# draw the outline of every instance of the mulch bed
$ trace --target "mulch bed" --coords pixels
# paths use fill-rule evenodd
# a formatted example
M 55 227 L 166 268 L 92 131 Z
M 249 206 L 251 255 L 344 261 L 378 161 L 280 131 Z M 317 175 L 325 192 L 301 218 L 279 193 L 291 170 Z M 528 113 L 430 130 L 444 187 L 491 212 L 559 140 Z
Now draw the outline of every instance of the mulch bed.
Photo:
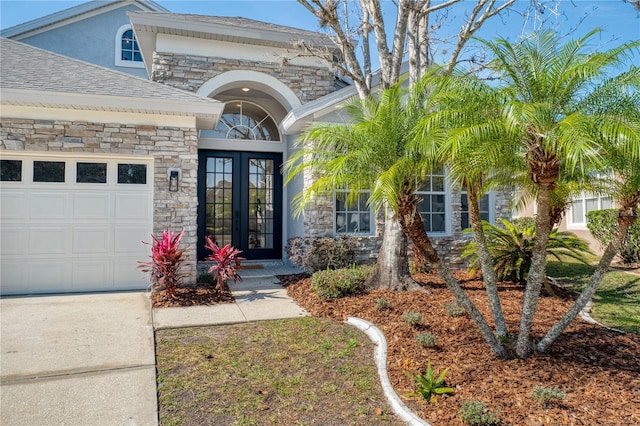
M 177 287 L 175 297 L 171 297 L 166 290 L 153 291 L 151 295 L 152 305 L 155 308 L 178 307 L 205 305 L 213 305 L 221 303 L 232 303 L 235 301 L 227 285 L 222 289 L 218 289 L 216 285 L 202 284 L 198 284 L 194 286 Z
M 428 292 L 396 292 L 381 290 L 346 298 L 325 301 L 318 298 L 310 287 L 310 279 L 303 275 L 280 277 L 290 296 L 313 315 L 343 321 L 351 315 L 373 322 L 385 334 L 388 344 L 388 372 L 395 390 L 412 410 L 434 425 L 463 425 L 458 413 L 462 400 L 479 399 L 488 404 L 490 410 L 498 410 L 503 425 L 640 425 L 640 336 L 612 331 L 577 319 L 550 348 L 547 353 L 535 355 L 528 359 L 496 359 L 468 315 L 455 317 L 445 314 L 444 306 L 455 299 L 436 275 L 420 274 L 414 277 Z M 415 390 L 412 379 L 407 373 L 424 372 L 428 359 L 438 373 L 448 366 L 447 383 L 455 389 L 455 395 L 439 397 L 435 403 L 428 403 L 421 398 L 406 396 Z M 539 339 L 568 308 L 575 297 L 572 293 L 558 289 L 555 296 L 541 296 L 532 331 L 534 338 Z M 500 283 L 500 291 L 503 308 L 510 332 L 515 335 L 519 324 L 523 287 L 513 283 Z M 491 324 L 491 318 L 482 281 L 459 271 L 456 275 L 469 295 Z M 535 386 L 557 387 L 567 393 L 566 399 L 545 407 L 530 397 Z M 424 348 L 417 344 L 416 336 L 423 331 L 437 336 L 437 346 Z M 404 312 L 415 311 L 422 315 L 421 323 L 412 327 L 403 320 Z M 390 309 L 376 309 L 377 300 L 382 298 L 390 302 Z

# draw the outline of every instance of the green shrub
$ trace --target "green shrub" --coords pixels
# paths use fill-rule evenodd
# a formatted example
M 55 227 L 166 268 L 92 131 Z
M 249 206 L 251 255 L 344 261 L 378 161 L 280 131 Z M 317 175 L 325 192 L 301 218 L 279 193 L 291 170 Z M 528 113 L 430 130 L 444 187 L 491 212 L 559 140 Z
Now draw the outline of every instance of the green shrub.
M 501 218 L 501 227 L 483 221 L 483 226 L 490 254 L 491 254 L 498 279 L 522 283 L 526 283 L 527 275 L 531 265 L 533 253 L 535 232 L 535 224 L 519 226 Z M 589 263 L 586 254 L 593 254 L 586 242 L 570 232 L 560 232 L 555 228 L 551 231 L 547 247 L 547 254 L 559 260 L 561 255 L 570 257 L 584 263 Z M 462 257 L 471 259 L 470 266 L 472 270 L 479 268 L 476 245 L 473 241 L 465 246 Z
M 566 392 L 562 391 L 556 386 L 553 387 L 535 386 L 530 396 L 533 399 L 541 403 L 544 407 L 548 407 L 553 401 L 558 401 L 566 399 Z
M 407 311 L 409 312 L 405 312 L 403 316 L 403 320 L 412 326 L 416 325 L 420 322 L 422 318 L 421 314 L 415 311 Z
M 387 300 L 383 298 L 380 298 L 376 300 L 376 309 L 382 311 L 382 310 L 391 309 L 391 304 Z
M 366 279 L 373 270 L 373 266 L 364 266 L 354 267 L 331 270 L 327 270 L 315 272 L 311 278 L 312 284 L 312 290 L 316 292 L 320 298 L 327 299 L 338 298 L 354 294 L 361 289 Z
M 466 314 L 466 311 L 463 306 L 461 306 L 457 301 L 453 301 L 446 304 L 445 303 L 444 309 L 446 314 L 453 317 L 462 316 Z
M 197 282 L 197 283 L 202 284 L 207 284 L 212 286 L 217 283 L 216 282 L 216 276 L 210 273 L 206 272 L 198 275 Z
M 309 272 L 323 271 L 327 269 L 336 269 L 347 268 L 355 263 L 355 255 L 356 241 L 354 237 L 347 235 L 342 235 L 336 238 L 291 238 L 285 248 L 291 262 L 300 266 Z
M 433 347 L 436 345 L 437 341 L 437 337 L 434 335 L 430 333 L 426 333 L 422 332 L 416 338 L 417 343 L 421 346 L 424 347 Z
M 471 400 L 463 400 L 459 411 L 459 415 L 463 422 L 469 425 L 496 425 L 500 424 L 499 416 L 497 411 L 489 411 L 487 404 L 477 399 L 473 399 Z
M 587 227 L 595 239 L 600 243 L 602 247 L 606 247 L 613 238 L 617 224 L 618 210 L 614 209 L 608 209 L 604 210 L 591 211 L 587 213 Z M 640 221 L 637 219 L 630 229 L 624 241 L 619 253 L 623 263 L 628 264 L 640 262 Z

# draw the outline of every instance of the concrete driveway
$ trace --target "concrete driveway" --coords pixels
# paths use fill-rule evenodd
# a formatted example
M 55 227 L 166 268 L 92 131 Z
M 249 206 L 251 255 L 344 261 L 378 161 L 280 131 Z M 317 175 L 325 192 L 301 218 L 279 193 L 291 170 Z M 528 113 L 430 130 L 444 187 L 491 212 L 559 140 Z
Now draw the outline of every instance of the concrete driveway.
M 150 301 L 147 293 L 118 293 L 32 297 L 16 297 L 0 299 L 0 422 L 3 426 L 18 425 L 157 425 L 154 342 Z

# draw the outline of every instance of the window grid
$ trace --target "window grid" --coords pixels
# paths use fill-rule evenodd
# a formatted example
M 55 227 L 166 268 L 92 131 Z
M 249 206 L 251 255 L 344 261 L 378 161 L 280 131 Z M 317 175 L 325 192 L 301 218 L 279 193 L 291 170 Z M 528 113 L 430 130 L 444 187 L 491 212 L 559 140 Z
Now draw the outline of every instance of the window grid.
M 372 230 L 371 225 L 371 221 L 372 213 L 371 208 L 367 206 L 367 201 L 370 195 L 370 191 L 361 191 L 358 195 L 358 200 L 353 203 L 346 203 L 350 191 L 344 190 L 335 191 L 335 202 L 334 200 L 335 215 L 334 219 L 335 223 L 335 233 L 363 234 L 370 234 Z
M 470 228 L 469 207 L 469 203 L 467 193 L 464 189 L 461 193 L 461 228 L 462 230 Z M 480 198 L 479 203 L 480 216 L 481 220 L 486 221 L 490 221 L 489 202 L 489 194 L 486 194 Z
M 233 244 L 232 240 L 233 222 L 233 158 L 207 158 L 206 195 L 206 235 L 210 237 L 220 248 L 228 244 Z
M 425 177 L 416 193 L 419 199 L 418 207 L 424 223 L 425 228 L 427 232 L 443 234 L 446 233 L 446 206 L 445 175 L 442 168 Z
M 139 47 L 132 29 L 129 29 L 123 33 L 121 40 L 121 51 L 120 60 L 125 61 L 142 62 L 142 58 Z

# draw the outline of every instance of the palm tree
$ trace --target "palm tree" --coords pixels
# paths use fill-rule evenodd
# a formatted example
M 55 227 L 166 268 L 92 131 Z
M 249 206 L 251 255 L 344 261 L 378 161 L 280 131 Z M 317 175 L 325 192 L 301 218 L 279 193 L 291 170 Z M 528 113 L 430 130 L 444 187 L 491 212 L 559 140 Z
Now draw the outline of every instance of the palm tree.
M 399 222 L 405 235 L 409 236 L 421 255 L 430 263 L 436 266 L 450 289 L 472 318 L 496 355 L 503 356 L 507 353 L 500 344 L 480 312 L 466 295 L 448 267 L 440 258 L 427 235 L 418 207 L 419 199 L 415 192 L 424 178 L 437 164 L 437 151 L 428 148 L 437 145 L 424 143 L 421 151 L 416 149 L 413 144 L 416 124 L 430 107 L 444 81 L 437 76 L 437 70 L 433 70 L 407 92 L 398 84 L 366 99 L 353 101 L 346 108 L 352 122 L 345 124 L 317 123 L 304 132 L 297 150 L 286 163 L 287 181 L 304 171 L 316 174 L 318 178 L 294 199 L 296 211 L 301 213 L 305 204 L 311 201 L 315 195 L 341 188 L 347 188 L 351 197 L 363 190 L 372 189 L 369 202 L 375 209 L 386 205 Z M 381 281 L 375 275 L 368 280 L 369 289 Z M 400 289 L 415 287 L 415 283 L 404 282 Z M 425 136 L 437 138 L 440 131 L 434 131 Z M 395 249 L 406 250 L 406 245 Z M 380 269 L 380 257 L 376 271 Z
M 589 41 L 598 31 L 594 30 L 583 37 L 560 46 L 560 38 L 552 32 L 543 32 L 537 37 L 530 37 L 515 45 L 501 38 L 493 42 L 483 41 L 495 57 L 491 64 L 506 84 L 502 89 L 507 100 L 503 117 L 510 133 L 520 135 L 511 141 L 524 157 L 529 178 L 536 187 L 536 234 L 531 268 L 528 277 L 515 351 L 520 358 L 530 356 L 533 351 L 530 334 L 541 287 L 545 278 L 547 244 L 552 227 L 551 212 L 551 197 L 561 176 L 561 168 L 571 171 L 592 169 L 601 170 L 605 167 L 603 145 L 612 135 L 619 141 L 619 134 L 605 134 L 597 129 L 620 128 L 615 113 L 617 106 L 601 95 L 607 90 L 598 91 L 597 84 L 610 68 L 623 64 L 633 49 L 639 46 L 640 42 L 631 42 L 605 51 L 588 53 Z M 602 109 L 599 114 L 594 113 L 594 104 Z M 609 82 L 611 91 L 617 80 Z
M 503 102 L 499 93 L 483 81 L 467 74 L 455 73 L 451 75 L 440 76 L 441 81 L 438 90 L 429 93 L 431 109 L 421 119 L 414 131 L 413 152 L 425 154 L 435 151 L 439 162 L 445 165 L 449 171 L 449 178 L 453 184 L 465 189 L 467 193 L 469 209 L 469 220 L 477 249 L 478 261 L 481 267 L 497 335 L 502 338 L 508 338 L 508 333 L 497 289 L 497 280 L 493 262 L 488 249 L 481 218 L 478 202 L 493 186 L 502 163 L 517 161 L 512 152 L 504 148 L 509 146 L 501 141 L 508 138 L 505 127 L 498 121 Z
M 620 250 L 622 243 L 630 228 L 638 218 L 638 212 L 640 200 L 640 67 L 632 67 L 629 71 L 606 81 L 595 89 L 592 95 L 585 103 L 585 107 L 593 113 L 597 120 L 597 127 L 601 139 L 603 160 L 608 171 L 612 174 L 609 187 L 609 194 L 618 204 L 618 217 L 615 236 L 607 246 L 588 284 L 570 309 L 547 333 L 536 345 L 538 352 L 544 352 L 573 320 L 591 299 L 599 286 L 614 257 Z M 604 102 L 597 101 L 604 98 Z

